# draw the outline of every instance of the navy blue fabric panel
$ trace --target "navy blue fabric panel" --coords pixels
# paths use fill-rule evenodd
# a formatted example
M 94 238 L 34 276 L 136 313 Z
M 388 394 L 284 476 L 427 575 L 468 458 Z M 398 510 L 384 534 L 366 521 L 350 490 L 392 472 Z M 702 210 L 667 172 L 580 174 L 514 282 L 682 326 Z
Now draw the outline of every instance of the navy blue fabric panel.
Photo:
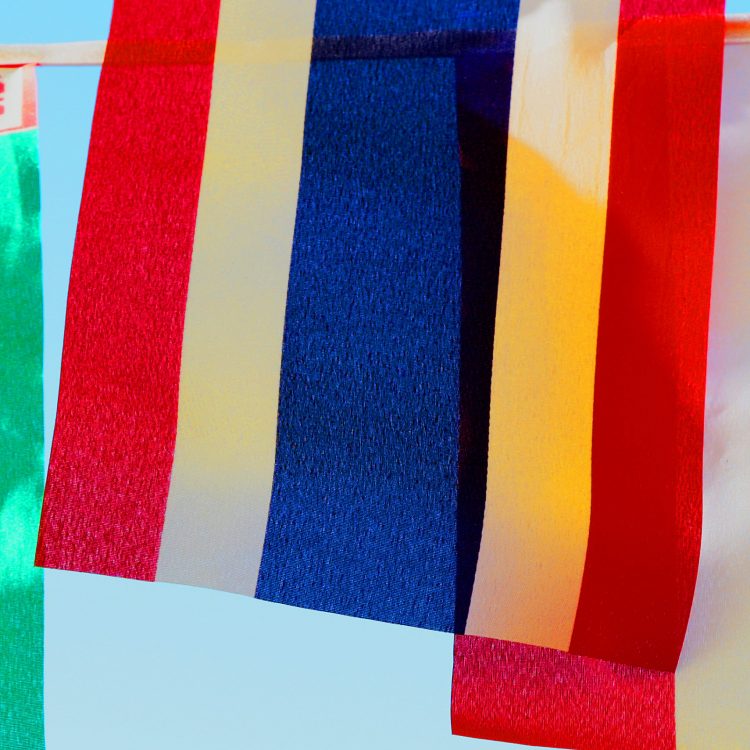
M 455 65 L 452 59 L 400 59 L 313 63 L 310 76 L 299 199 L 289 286 L 283 351 L 275 480 L 257 596 L 282 603 L 446 631 L 454 628 L 456 563 L 461 285 L 461 202 L 457 126 Z
M 318 36 L 359 36 L 404 34 L 427 31 L 466 31 L 516 29 L 519 0 L 317 0 L 314 34 Z

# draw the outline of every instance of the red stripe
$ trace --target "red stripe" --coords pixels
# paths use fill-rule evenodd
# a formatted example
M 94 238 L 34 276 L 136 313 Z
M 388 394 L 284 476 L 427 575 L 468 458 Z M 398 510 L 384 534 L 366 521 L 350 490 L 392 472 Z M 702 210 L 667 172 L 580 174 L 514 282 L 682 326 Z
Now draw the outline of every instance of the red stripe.
M 708 323 L 715 221 L 724 21 L 722 0 L 622 0 L 614 99 L 609 189 L 594 398 L 591 526 L 579 604 L 570 651 L 650 669 L 675 670 L 692 602 L 700 548 L 702 492 L 703 423 Z
M 545 648 L 473 636 L 456 636 L 454 646 L 452 721 L 454 734 L 485 739 L 582 750 L 675 750 L 674 677 L 672 673 L 640 669 Z
M 57 419 L 44 504 L 37 563 L 46 566 L 146 579 L 154 579 L 174 449 L 182 333 L 209 107 L 219 0 L 117 0 L 99 88 L 71 275 Z M 139 43 L 152 50 L 156 42 L 194 54 L 196 49 L 212 51 L 201 63 L 174 65 L 174 51 L 161 63 L 152 58 L 147 65 L 128 61 L 121 48 L 136 49 Z

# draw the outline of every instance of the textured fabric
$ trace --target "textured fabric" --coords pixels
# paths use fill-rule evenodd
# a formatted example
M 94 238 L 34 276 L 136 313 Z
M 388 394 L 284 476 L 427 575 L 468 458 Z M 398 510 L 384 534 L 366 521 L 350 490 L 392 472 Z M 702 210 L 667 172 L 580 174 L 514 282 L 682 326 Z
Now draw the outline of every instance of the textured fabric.
M 675 730 L 675 671 L 692 602 L 701 536 L 702 474 L 706 349 L 714 240 L 723 44 L 723 6 L 719 3 L 623 3 L 620 8 L 607 204 L 598 313 L 593 409 L 587 424 L 591 434 L 591 512 L 585 562 L 579 590 L 573 587 L 575 622 L 563 619 L 553 596 L 535 603 L 532 591 L 520 589 L 516 597 L 507 596 L 500 621 L 513 626 L 512 635 L 521 644 L 457 635 L 452 709 L 454 732 L 475 736 L 577 748 L 674 748 L 679 727 Z M 504 530 L 532 567 L 535 546 L 554 546 L 556 538 L 521 525 L 531 516 L 528 505 L 517 518 L 503 506 L 514 525 Z M 511 223 L 506 215 L 497 310 L 502 310 L 506 235 Z M 514 78 L 512 108 L 525 85 L 533 85 L 533 77 Z M 508 202 L 520 177 L 512 175 L 513 142 L 509 147 Z M 565 489 L 552 470 L 543 475 L 555 490 Z M 499 535 L 489 549 L 489 555 L 506 554 Z M 525 598 L 538 608 L 521 620 Z M 526 29 L 522 4 L 518 45 Z M 571 460 L 557 464 L 558 471 L 571 472 Z M 580 355 L 580 349 L 564 347 L 564 356 Z M 498 443 L 504 460 L 513 451 Z M 495 354 L 493 369 L 505 365 Z M 502 320 L 499 312 L 495 330 L 499 336 Z M 572 406 L 561 393 L 557 403 Z M 539 645 L 557 645 L 559 650 L 541 649 Z M 693 701 L 701 701 L 695 682 Z M 512 580 L 516 568 L 503 572 Z M 545 594 L 554 588 L 544 582 Z
M 290 6 L 226 2 L 221 9 L 208 127 L 204 108 L 210 68 L 204 47 L 213 33 L 214 6 L 200 5 L 201 18 L 165 0 L 165 19 L 143 18 L 131 3 L 118 0 L 104 67 L 71 282 L 59 408 L 38 558 L 44 565 L 213 586 L 298 605 L 450 631 L 464 627 L 481 528 L 490 349 L 501 221 L 507 121 L 517 2 L 411 2 L 382 16 L 379 5 L 318 1 L 312 41 L 302 14 Z M 122 87 L 136 74 L 152 83 L 174 123 L 168 128 L 115 104 Z M 182 70 L 192 71 L 197 109 L 189 119 L 181 115 Z M 190 286 L 186 285 L 197 180 L 203 168 Z M 110 192 L 119 196 L 121 230 L 112 229 Z M 173 133 L 175 153 L 167 158 L 161 128 Z M 307 89 L 303 146 L 300 96 Z M 138 42 L 149 65 L 137 72 Z M 166 41 L 158 34 L 170 13 L 173 17 Z M 276 155 L 265 143 L 283 131 Z M 159 68 L 159 54 L 176 61 L 183 63 Z M 207 128 L 208 150 L 202 163 L 202 136 Z M 297 204 L 293 240 L 289 208 Z M 459 453 L 468 460 L 459 476 Z
M 675 747 L 674 674 L 638 668 L 571 654 L 563 651 L 480 637 L 462 636 L 456 639 L 453 690 L 453 732 L 460 735 L 528 744 L 585 750 L 671 750 Z
M 566 0 L 562 2 L 522 2 L 516 41 L 516 71 L 512 92 L 507 179 L 493 349 L 487 499 L 480 552 L 467 627 L 467 633 L 567 649 L 577 607 L 587 543 L 591 487 L 591 423 L 594 400 L 593 389 L 604 236 L 619 0 L 596 3 L 595 10 L 587 0 Z
M 685 641 L 676 672 L 677 745 L 680 750 L 702 750 L 713 747 L 730 750 L 750 747 L 750 692 L 747 688 L 750 671 L 750 504 L 750 389 L 750 193 L 750 44 L 727 46 L 725 53 L 717 212 L 717 227 L 712 294 L 705 413 L 704 494 L 701 554 L 694 600 Z
M 33 68 L 0 69 L 0 494 L 0 747 L 4 750 L 41 750 L 44 746 L 43 681 L 44 605 L 42 571 L 34 567 L 34 552 L 42 498 L 44 447 L 42 360 L 42 290 L 39 212 L 39 167 Z
M 40 565 L 139 578 L 154 578 L 174 452 L 183 321 L 203 158 L 212 73 L 211 55 L 201 63 L 136 63 L 138 45 L 157 41 L 169 55 L 192 52 L 195 43 L 214 41 L 220 0 L 194 0 L 190 2 L 119 0 L 114 7 L 108 50 L 101 77 L 71 273 L 56 426 L 50 460 L 37 559 Z

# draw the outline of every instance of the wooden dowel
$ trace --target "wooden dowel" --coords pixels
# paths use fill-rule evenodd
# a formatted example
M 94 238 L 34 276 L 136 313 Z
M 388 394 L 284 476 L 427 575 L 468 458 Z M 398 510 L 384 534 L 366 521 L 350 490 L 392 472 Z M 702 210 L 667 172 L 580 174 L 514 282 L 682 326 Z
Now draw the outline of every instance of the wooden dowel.
M 106 47 L 105 41 L 62 43 L 0 45 L 0 66 L 7 67 L 28 64 L 51 66 L 90 66 L 101 65 Z M 235 61 L 244 59 L 249 62 L 262 59 L 267 62 L 273 59 L 284 59 L 288 56 L 295 57 L 306 48 L 303 40 L 291 40 L 272 40 L 248 43 L 247 54 L 243 55 L 241 51 L 232 56 Z M 750 43 L 750 15 L 733 15 L 726 18 L 726 44 Z

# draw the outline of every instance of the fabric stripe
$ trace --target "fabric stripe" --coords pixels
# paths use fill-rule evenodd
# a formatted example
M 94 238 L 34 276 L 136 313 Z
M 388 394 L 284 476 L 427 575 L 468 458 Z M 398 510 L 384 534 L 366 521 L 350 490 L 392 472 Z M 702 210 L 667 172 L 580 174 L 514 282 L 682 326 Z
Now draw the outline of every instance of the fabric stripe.
M 266 3 L 223 0 L 220 15 L 206 149 L 185 323 L 175 459 L 156 578 L 254 595 L 273 481 L 281 353 L 287 287 L 301 162 L 303 129 L 315 0 Z M 221 62 L 226 49 L 256 41 L 284 40 L 298 37 L 298 51 L 287 48 L 288 62 L 246 61 Z
M 159 0 L 146 4 L 133 0 L 116 0 L 110 34 L 115 46 L 107 51 L 101 77 L 71 275 L 56 427 L 53 441 L 37 560 L 46 566 L 146 579 L 154 579 L 173 456 L 182 332 L 204 147 L 212 75 L 211 54 L 215 37 L 219 0 Z M 137 43 L 167 39 L 187 55 L 195 47 L 205 50 L 205 63 L 161 64 L 156 59 L 145 65 L 137 62 Z M 116 52 L 119 41 L 132 43 L 133 57 Z
M 452 726 L 454 734 L 486 739 L 582 750 L 673 750 L 675 746 L 674 701 L 674 674 L 642 669 L 540 647 L 478 637 L 456 636 L 454 651 Z
M 43 700 L 44 593 L 42 571 L 33 566 L 43 487 L 44 434 L 42 368 L 43 336 L 38 136 L 36 128 L 36 89 L 33 67 L 0 70 L 1 114 L 0 126 L 0 330 L 0 528 L 0 748 L 11 750 L 42 750 L 45 746 Z
M 507 21 L 493 30 L 481 31 L 455 29 L 443 31 L 433 29 L 399 34 L 379 34 L 368 36 L 324 36 L 313 39 L 312 60 L 380 59 L 426 57 L 430 58 L 445 57 L 458 57 L 471 50 L 478 51 L 502 47 L 508 36 Z
M 696 589 L 685 642 L 676 673 L 677 744 L 680 750 L 702 750 L 711 747 L 733 750 L 750 747 L 750 692 L 747 687 L 750 673 L 750 471 L 750 290 L 750 104 L 750 45 L 734 45 L 725 49 L 716 239 L 710 322 L 705 421 L 703 531 Z
M 282 603 L 450 631 L 454 621 L 455 540 L 461 251 L 459 176 L 453 63 L 449 60 L 388 60 L 312 64 L 298 212 L 289 286 L 281 381 L 276 475 L 257 596 Z M 394 106 L 392 92 L 398 92 L 399 106 Z
M 700 547 L 702 488 L 703 421 L 708 321 L 714 234 L 724 24 L 722 0 L 667 2 L 663 0 L 622 0 L 615 89 L 608 207 L 594 395 L 591 525 L 580 599 L 570 648 L 571 652 L 653 669 L 675 670 L 692 601 Z
M 462 239 L 455 63 L 451 60 L 420 58 L 314 62 L 311 67 L 298 210 L 290 277 L 282 365 L 276 473 L 257 596 L 284 603 L 452 632 L 455 620 Z M 382 14 L 381 3 L 318 0 L 314 35 L 379 35 L 462 28 L 514 29 L 517 10 L 516 2 L 478 2 L 478 20 L 447 2 L 411 2 Z
M 521 3 L 512 96 L 505 210 L 493 357 L 487 500 L 483 532 L 467 632 L 567 649 L 574 621 L 586 549 L 590 502 L 590 448 L 599 293 L 604 236 L 618 0 L 592 4 L 584 0 L 562 0 L 540 4 L 526 0 Z

